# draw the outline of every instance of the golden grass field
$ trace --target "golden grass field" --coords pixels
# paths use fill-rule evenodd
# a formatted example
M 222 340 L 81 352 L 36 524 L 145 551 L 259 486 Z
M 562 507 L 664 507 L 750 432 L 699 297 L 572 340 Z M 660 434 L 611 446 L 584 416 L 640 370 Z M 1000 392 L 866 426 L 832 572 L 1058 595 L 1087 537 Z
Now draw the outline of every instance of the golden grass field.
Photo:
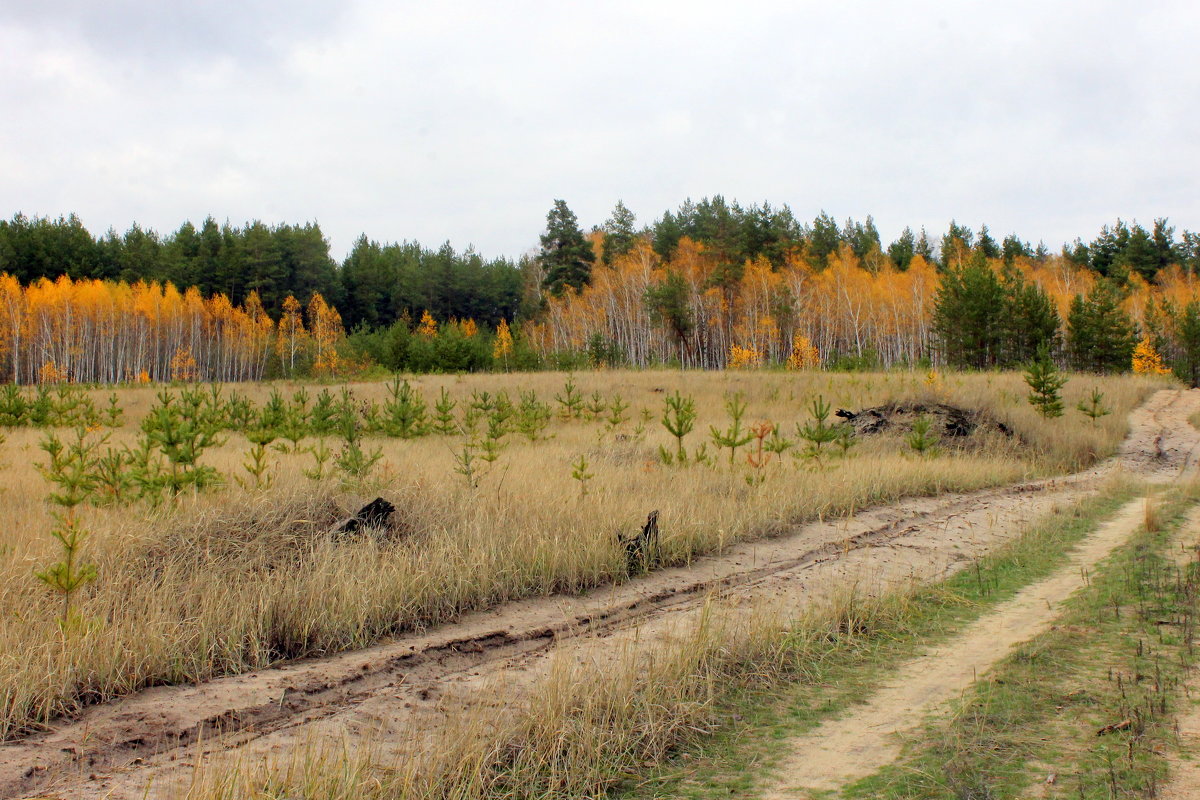
M 501 456 L 473 489 L 453 468 L 461 437 L 433 435 L 411 440 L 371 439 L 384 458 L 365 486 L 304 477 L 310 456 L 272 453 L 276 481 L 266 490 L 247 490 L 231 479 L 244 472 L 248 441 L 233 434 L 201 459 L 226 476 L 226 485 L 158 507 L 83 508 L 83 520 L 90 532 L 83 555 L 98 566 L 99 579 L 79 596 L 80 624 L 63 633 L 58 623 L 62 602 L 33 577 L 33 571 L 57 559 L 46 483 L 34 466 L 44 460 L 39 429 L 12 428 L 1 448 L 5 520 L 0 541 L 0 740 L 20 736 L 86 704 L 161 683 L 191 682 L 262 667 L 278 660 L 357 648 L 395 633 L 444 622 L 462 613 L 524 596 L 578 591 L 625 577 L 625 559 L 614 532 L 634 530 L 651 510 L 660 510 L 665 561 L 676 564 L 734 541 L 767 536 L 807 519 L 840 514 L 905 496 L 967 490 L 1081 468 L 1113 452 L 1126 430 L 1128 412 L 1164 381 L 1133 377 L 1072 376 L 1064 391 L 1066 417 L 1044 421 L 1025 400 L 1027 390 L 1019 374 L 948 375 L 930 382 L 923 374 L 729 373 L 608 371 L 575 375 L 583 394 L 621 395 L 631 405 L 628 422 L 607 433 L 602 422 L 554 419 L 539 442 L 511 432 Z M 919 459 L 899 437 L 872 437 L 820 468 L 787 455 L 763 468 L 761 483 L 747 482 L 752 467 L 720 457 L 713 466 L 664 466 L 657 449 L 673 441 L 659 422 L 666 395 L 676 390 L 694 396 L 699 414 L 688 449 L 708 439 L 709 425 L 726 426 L 725 396 L 740 391 L 748 402 L 747 423 L 769 419 L 790 432 L 817 393 L 837 407 L 858 409 L 891 400 L 931 399 L 989 412 L 1019 434 Z M 410 379 L 431 403 L 443 386 L 463 404 L 472 391 L 532 391 L 551 404 L 566 375 L 538 373 L 517 375 L 426 376 Z M 332 536 L 330 524 L 378 494 L 396 503 L 400 535 Z M 114 444 L 136 440 L 138 421 L 155 402 L 154 388 L 119 388 L 126 424 L 111 433 Z M 1097 386 L 1112 412 L 1094 425 L 1073 406 Z M 383 399 L 383 382 L 352 385 L 359 399 Z M 592 475 L 584 495 L 571 467 L 582 454 Z M 262 403 L 272 385 L 232 386 Z

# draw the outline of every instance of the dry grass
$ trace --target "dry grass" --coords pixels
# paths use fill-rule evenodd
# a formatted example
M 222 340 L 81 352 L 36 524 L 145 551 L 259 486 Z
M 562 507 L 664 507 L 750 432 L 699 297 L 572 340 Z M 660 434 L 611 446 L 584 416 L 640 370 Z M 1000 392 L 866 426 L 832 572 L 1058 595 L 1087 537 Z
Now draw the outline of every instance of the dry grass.
M 88 509 L 87 557 L 98 564 L 101 578 L 80 599 L 84 624 L 64 639 L 54 619 L 60 606 L 30 574 L 54 559 L 44 481 L 36 473 L 38 431 L 15 430 L 1 449 L 8 525 L 0 535 L 0 737 L 19 735 L 85 703 L 160 683 L 203 680 L 214 675 L 253 669 L 283 658 L 357 648 L 392 633 L 452 619 L 461 613 L 518 597 L 582 589 L 625 577 L 624 559 L 613 537 L 616 526 L 632 529 L 653 509 L 661 510 L 666 560 L 675 564 L 735 541 L 781 531 L 799 522 L 912 495 L 978 488 L 1080 467 L 1112 452 L 1125 430 L 1127 412 L 1162 383 L 1137 378 L 1076 378 L 1065 389 L 1067 408 L 1098 384 L 1114 413 L 1093 426 L 1076 413 L 1057 421 L 1042 420 L 1024 401 L 1025 387 L 1018 375 L 950 375 L 935 391 L 919 376 L 744 373 L 604 372 L 576 376 L 582 392 L 619 393 L 633 405 L 621 435 L 602 436 L 600 423 L 553 421 L 548 440 L 529 443 L 514 433 L 502 457 L 474 491 L 453 470 L 453 437 L 379 441 L 386 457 L 377 485 L 348 491 L 301 477 L 308 457 L 274 455 L 280 477 L 265 494 L 232 487 L 185 499 L 171 509 Z M 786 426 L 805 419 L 808 397 L 821 392 L 837 406 L 859 408 L 893 400 L 925 397 L 987 411 L 1019 432 L 1016 440 L 919 459 L 904 453 L 898 439 L 879 439 L 856 446 L 853 457 L 819 471 L 796 465 L 791 458 L 770 465 L 762 485 L 747 485 L 748 466 L 666 468 L 654 456 L 669 437 L 658 422 L 665 391 L 695 395 L 700 415 L 689 445 L 706 440 L 709 425 L 725 426 L 723 397 L 741 391 L 749 402 L 748 421 L 767 418 Z M 414 381 L 431 401 L 443 385 L 461 400 L 473 390 L 534 390 L 546 401 L 562 388 L 563 375 L 542 374 L 514 376 L 423 377 Z M 397 503 L 404 536 L 335 538 L 327 533 L 331 522 L 377 492 Z M 154 400 L 151 389 L 121 390 L 129 422 L 113 439 L 133 441 L 137 422 Z M 203 460 L 228 475 L 240 472 L 247 442 L 235 436 Z M 585 497 L 571 476 L 571 461 L 585 453 L 595 476 Z M 354 385 L 359 397 L 383 399 L 383 384 Z M 632 433 L 643 408 L 654 414 L 643 440 Z M 237 387 L 262 401 L 270 386 Z

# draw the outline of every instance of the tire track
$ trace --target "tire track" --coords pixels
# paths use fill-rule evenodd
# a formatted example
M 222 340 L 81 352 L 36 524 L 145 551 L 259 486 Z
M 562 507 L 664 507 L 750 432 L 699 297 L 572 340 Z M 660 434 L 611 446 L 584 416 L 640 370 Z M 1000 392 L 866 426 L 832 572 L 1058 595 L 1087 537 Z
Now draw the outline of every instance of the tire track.
M 557 644 L 613 641 L 641 629 L 663 629 L 702 604 L 712 591 L 744 598 L 788 596 L 800 604 L 839 583 L 854 571 L 872 570 L 886 583 L 939 577 L 1007 537 L 1007 530 L 1056 503 L 1084 494 L 1120 465 L 1144 475 L 1168 477 L 1193 460 L 1195 441 L 1180 433 L 1179 421 L 1199 405 L 1196 394 L 1159 392 L 1131 417 L 1131 433 L 1116 460 L 1076 475 L 971 493 L 910 500 L 862 512 L 850 519 L 804 525 L 784 537 L 738 545 L 722 555 L 698 559 L 686 567 L 666 569 L 629 583 L 597 590 L 584 597 L 554 597 L 523 601 L 471 615 L 425 635 L 406 637 L 364 650 L 186 687 L 159 687 L 92 710 L 46 734 L 0 747 L 0 796 L 10 797 L 36 790 L 68 790 L 71 797 L 141 797 L 147 778 L 166 784 L 182 779 L 198 756 L 232 750 L 264 755 L 288 750 L 309 731 L 401 730 L 439 722 L 449 693 L 469 691 L 499 674 L 538 673 Z

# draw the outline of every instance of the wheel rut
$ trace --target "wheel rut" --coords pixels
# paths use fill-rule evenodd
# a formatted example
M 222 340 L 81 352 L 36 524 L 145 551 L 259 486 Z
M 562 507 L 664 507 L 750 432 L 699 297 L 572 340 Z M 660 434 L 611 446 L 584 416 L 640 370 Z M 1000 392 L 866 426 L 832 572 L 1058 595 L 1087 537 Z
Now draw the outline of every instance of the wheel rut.
M 1186 416 L 1200 407 L 1200 393 L 1159 392 L 1131 416 L 1131 433 L 1115 459 L 1078 474 L 971 493 L 918 498 L 863 511 L 848 518 L 801 525 L 777 538 L 739 544 L 724 552 L 578 597 L 556 596 L 520 601 L 463 616 L 458 622 L 365 649 L 188 686 L 159 687 L 88 710 L 48 732 L 0 747 L 0 797 L 19 797 L 34 792 L 73 797 L 155 797 L 185 783 L 197 759 L 229 752 L 253 759 L 279 757 L 315 736 L 365 734 L 389 736 L 439 724 L 447 712 L 500 675 L 531 683 L 548 668 L 552 653 L 565 646 L 578 649 L 577 658 L 604 659 L 617 642 L 643 636 L 665 635 L 715 593 L 748 603 L 767 597 L 802 606 L 859 576 L 868 575 L 879 590 L 905 581 L 934 579 L 951 572 L 1004 540 L 1049 508 L 1087 494 L 1116 469 L 1166 480 L 1195 461 L 1195 442 Z

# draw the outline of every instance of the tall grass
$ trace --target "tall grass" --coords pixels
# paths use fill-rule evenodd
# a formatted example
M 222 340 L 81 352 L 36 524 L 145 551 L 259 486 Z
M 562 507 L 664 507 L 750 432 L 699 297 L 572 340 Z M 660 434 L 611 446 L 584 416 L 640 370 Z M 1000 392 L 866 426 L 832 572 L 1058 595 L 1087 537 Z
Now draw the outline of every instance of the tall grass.
M 701 611 L 684 619 L 669 636 L 626 644 L 623 651 L 594 662 L 569 646 L 559 650 L 550 672 L 531 688 L 498 683 L 462 697 L 447 696 L 445 723 L 433 730 L 344 743 L 336 748 L 315 741 L 274 763 L 222 755 L 198 766 L 186 800 L 222 800 L 303 797 L 313 800 L 407 800 L 507 798 L 602 798 L 622 783 L 634 784 L 674 754 L 695 746 L 728 723 L 740 697 L 763 698 L 792 680 L 813 686 L 881 675 L 881 665 L 911 655 L 930 639 L 950 634 L 1030 582 L 1049 574 L 1065 560 L 1065 552 L 1132 492 L 1127 484 L 1112 484 L 1102 499 L 1049 519 L 977 563 L 976 568 L 934 586 L 905 586 L 875 597 L 858 582 L 841 588 L 825 600 L 807 605 L 800 614 L 768 605 L 748 608 L 710 598 Z
M 277 455 L 281 479 L 265 494 L 229 487 L 158 509 L 97 509 L 88 513 L 87 557 L 99 566 L 100 580 L 80 597 L 81 624 L 64 636 L 56 621 L 57 604 L 31 577 L 33 569 L 52 560 L 44 484 L 31 465 L 39 459 L 36 431 L 14 430 L 1 450 L 7 526 L 0 532 L 0 740 L 31 731 L 88 703 L 156 684 L 195 681 L 261 667 L 279 660 L 361 647 L 387 635 L 453 619 L 464 612 L 527 596 L 581 590 L 625 577 L 625 562 L 615 537 L 616 527 L 631 529 L 653 509 L 660 510 L 665 563 L 677 564 L 740 540 L 778 533 L 802 522 L 908 496 L 984 487 L 1080 467 L 1112 452 L 1124 432 L 1126 413 L 1159 384 L 1135 378 L 1088 379 L 1087 388 L 1099 383 L 1115 413 L 1094 426 L 1079 419 L 1044 421 L 1025 404 L 1023 383 L 1018 375 L 951 375 L 933 398 L 984 410 L 1016 429 L 1020 438 L 946 452 L 937 459 L 912 459 L 898 439 L 877 438 L 854 449 L 855 457 L 816 471 L 786 460 L 769 465 L 762 484 L 748 485 L 745 466 L 667 468 L 654 455 L 669 436 L 657 421 L 665 393 L 677 388 L 695 396 L 700 417 L 689 445 L 699 444 L 709 425 L 724 426 L 723 398 L 732 391 L 745 393 L 749 419 L 766 418 L 787 426 L 804 419 L 806 400 L 816 392 L 849 409 L 932 394 L 918 375 L 616 372 L 577 376 L 582 392 L 620 393 L 631 403 L 632 422 L 603 437 L 600 424 L 554 421 L 547 440 L 530 443 L 516 435 L 476 490 L 453 472 L 456 436 L 380 441 L 386 461 L 377 485 L 348 490 L 303 479 L 304 455 Z M 562 375 L 423 377 L 416 382 L 431 399 L 443 385 L 461 401 L 473 390 L 536 390 L 545 400 L 561 389 Z M 331 523 L 377 492 L 397 503 L 400 528 L 395 535 L 338 537 L 328 533 Z M 229 477 L 240 470 L 247 442 L 234 436 L 204 459 Z M 127 424 L 113 439 L 130 441 L 153 396 L 145 389 L 124 390 Z M 583 452 L 595 476 L 583 497 L 571 476 L 571 463 Z M 382 384 L 355 385 L 363 399 L 383 397 Z M 655 415 L 640 437 L 634 427 L 642 408 Z M 1077 380 L 1065 392 L 1068 408 L 1085 391 Z M 251 387 L 261 401 L 270 387 Z

